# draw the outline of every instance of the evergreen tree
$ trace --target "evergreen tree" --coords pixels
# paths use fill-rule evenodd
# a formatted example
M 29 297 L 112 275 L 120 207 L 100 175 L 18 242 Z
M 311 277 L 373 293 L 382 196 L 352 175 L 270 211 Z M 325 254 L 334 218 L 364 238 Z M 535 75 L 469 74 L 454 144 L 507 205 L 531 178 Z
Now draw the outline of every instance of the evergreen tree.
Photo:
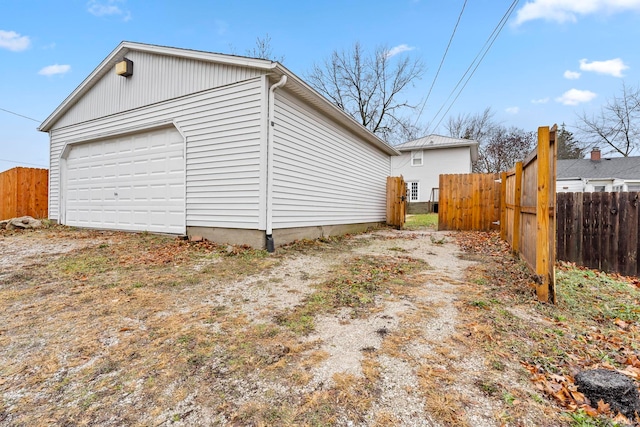
M 556 135 L 557 153 L 557 159 L 580 159 L 584 157 L 584 150 L 586 149 L 580 147 L 578 142 L 574 138 L 573 133 L 567 130 L 564 123 L 563 123 L 558 131 Z

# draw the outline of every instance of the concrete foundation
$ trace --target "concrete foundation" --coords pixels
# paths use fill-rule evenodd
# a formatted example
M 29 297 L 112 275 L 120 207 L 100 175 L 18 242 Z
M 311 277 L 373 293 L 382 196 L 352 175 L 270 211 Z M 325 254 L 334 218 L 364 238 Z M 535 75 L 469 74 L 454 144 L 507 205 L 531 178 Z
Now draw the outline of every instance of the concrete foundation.
M 273 238 L 276 247 L 298 240 L 307 239 L 314 239 L 331 236 L 362 232 L 372 228 L 377 228 L 385 223 L 380 222 L 368 223 L 304 227 L 280 229 L 273 230 Z M 187 235 L 191 237 L 195 236 L 202 237 L 210 241 L 221 244 L 248 245 L 256 249 L 266 249 L 266 235 L 264 230 L 254 230 L 223 228 L 201 227 L 187 227 Z
M 418 214 L 433 213 L 437 213 L 438 202 L 412 202 L 407 204 L 407 214 Z
M 298 240 L 305 239 L 317 239 L 317 238 L 362 232 L 374 228 L 379 227 L 385 223 L 373 223 L 348 224 L 340 225 L 331 225 L 308 227 L 290 228 L 273 230 L 273 236 L 276 247 Z
M 244 229 L 223 228 L 203 227 L 187 227 L 187 233 L 188 237 L 199 236 L 209 241 L 221 244 L 244 245 L 248 245 L 256 249 L 264 249 L 266 245 L 265 231 Z

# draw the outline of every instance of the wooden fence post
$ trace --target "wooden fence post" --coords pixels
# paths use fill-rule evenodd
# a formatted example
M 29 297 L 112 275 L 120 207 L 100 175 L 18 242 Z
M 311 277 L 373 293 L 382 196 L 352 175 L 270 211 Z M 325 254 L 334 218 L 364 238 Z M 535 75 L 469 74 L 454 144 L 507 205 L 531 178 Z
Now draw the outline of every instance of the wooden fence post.
M 521 222 L 521 208 L 522 204 L 521 200 L 522 190 L 522 184 L 523 164 L 521 161 L 516 163 L 515 168 L 515 184 L 514 207 L 513 230 L 513 239 L 512 250 L 518 254 L 520 250 Z
M 549 189 L 550 181 L 549 177 L 550 165 L 550 148 L 549 127 L 538 127 L 537 168 L 537 198 L 536 219 L 536 254 L 535 271 L 539 281 L 536 286 L 536 291 L 539 302 L 548 302 L 550 298 L 549 291 L 549 258 L 550 254 L 549 247 Z
M 500 228 L 501 240 L 505 241 L 507 234 L 507 225 L 506 202 L 507 178 L 507 173 L 503 171 L 500 175 L 501 184 L 500 187 Z
M 549 210 L 550 220 L 547 236 L 549 251 L 549 284 L 550 302 L 556 304 L 556 283 L 555 264 L 557 259 L 556 252 L 556 229 L 557 225 L 556 220 L 556 191 L 557 169 L 557 126 L 555 123 L 550 130 L 549 139 L 549 167 L 548 171 L 549 175 Z

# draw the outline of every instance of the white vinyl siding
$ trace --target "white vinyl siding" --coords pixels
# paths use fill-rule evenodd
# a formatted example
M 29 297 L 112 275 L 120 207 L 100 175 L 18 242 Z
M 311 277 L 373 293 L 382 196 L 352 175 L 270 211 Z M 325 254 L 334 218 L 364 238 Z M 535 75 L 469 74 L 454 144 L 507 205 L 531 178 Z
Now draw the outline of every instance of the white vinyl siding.
M 391 170 L 389 156 L 359 139 L 338 125 L 317 114 L 307 105 L 298 100 L 284 89 L 275 91 L 275 126 L 270 129 L 274 132 L 273 163 L 273 229 L 325 225 L 377 222 L 386 220 L 386 178 Z
M 556 180 L 556 192 L 584 192 L 584 184 L 582 180 L 579 179 L 575 180 Z
M 98 119 L 51 131 L 51 155 L 49 208 L 50 218 L 60 219 L 59 202 L 60 166 L 59 160 L 65 144 L 78 143 L 127 132 L 143 127 L 152 127 L 156 124 L 173 122 L 186 139 L 186 226 L 223 227 L 257 229 L 263 210 L 259 204 L 260 157 L 261 95 L 263 86 L 261 77 L 252 80 L 209 90 Z
M 133 62 L 133 75 L 127 78 L 117 75 L 113 67 L 109 68 L 106 72 L 90 91 L 77 101 L 54 126 L 58 128 L 134 109 L 155 103 L 254 78 L 265 73 L 259 69 L 219 64 L 183 58 L 136 51 L 131 51 L 125 56 Z

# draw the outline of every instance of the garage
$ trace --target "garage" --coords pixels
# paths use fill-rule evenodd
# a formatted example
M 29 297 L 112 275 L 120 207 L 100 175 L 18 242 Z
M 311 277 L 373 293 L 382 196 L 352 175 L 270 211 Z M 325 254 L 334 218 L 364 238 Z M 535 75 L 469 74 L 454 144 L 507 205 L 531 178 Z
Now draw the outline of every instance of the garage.
M 390 157 L 400 153 L 312 89 L 306 83 L 276 61 L 124 41 L 115 48 L 49 116 L 38 129 L 50 135 L 49 216 L 52 222 L 84 228 L 158 232 L 195 236 L 220 243 L 271 249 L 295 240 L 355 232 L 379 225 L 386 220 L 386 180 L 390 172 Z
M 73 145 L 67 150 L 66 165 L 63 169 L 62 182 L 66 198 L 63 202 L 63 210 L 66 224 L 73 226 L 133 231 L 146 231 L 181 234 L 185 234 L 185 178 L 184 139 L 174 126 Z

